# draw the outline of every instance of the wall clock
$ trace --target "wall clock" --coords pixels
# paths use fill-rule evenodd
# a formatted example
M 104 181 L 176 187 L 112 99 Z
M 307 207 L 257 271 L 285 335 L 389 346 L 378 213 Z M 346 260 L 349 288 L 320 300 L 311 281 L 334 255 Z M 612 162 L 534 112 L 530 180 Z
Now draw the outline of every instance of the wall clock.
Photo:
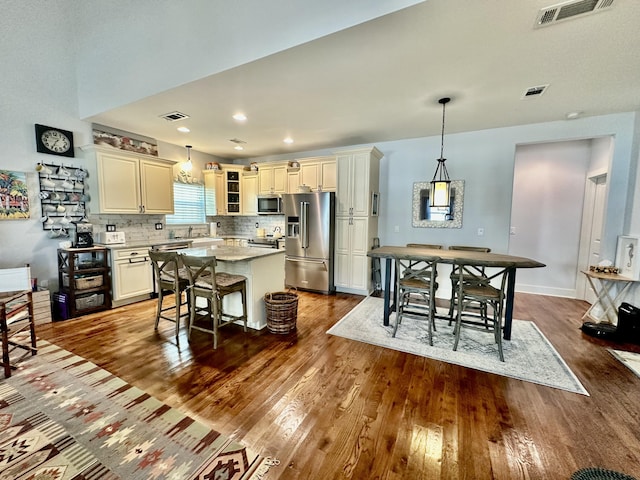
M 53 127 L 37 124 L 35 124 L 35 129 L 37 152 L 69 157 L 74 157 L 73 132 Z

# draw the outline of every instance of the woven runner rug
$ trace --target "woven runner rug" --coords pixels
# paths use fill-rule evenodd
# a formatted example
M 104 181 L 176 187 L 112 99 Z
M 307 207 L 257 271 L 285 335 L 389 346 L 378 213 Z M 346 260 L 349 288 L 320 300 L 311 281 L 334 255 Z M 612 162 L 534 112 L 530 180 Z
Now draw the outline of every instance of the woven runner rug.
M 268 469 L 268 460 L 154 398 L 86 360 L 43 340 L 38 340 L 39 353 L 23 361 L 11 377 L 0 381 L 0 479 L 84 480 L 93 479 L 200 479 L 241 480 L 261 478 Z
M 585 395 L 590 395 L 552 345 L 532 321 L 513 320 L 511 341 L 503 341 L 505 363 L 499 360 L 493 334 L 467 328 L 463 329 L 457 352 L 452 349 L 454 340 L 453 327 L 448 325 L 448 320 L 436 319 L 436 330 L 433 334 L 433 346 L 429 346 L 426 320 L 404 317 L 395 337 L 392 337 L 395 313 L 390 315 L 390 325 L 386 327 L 382 325 L 383 311 L 383 298 L 367 297 L 336 324 L 327 333 L 350 339 L 488 372 Z

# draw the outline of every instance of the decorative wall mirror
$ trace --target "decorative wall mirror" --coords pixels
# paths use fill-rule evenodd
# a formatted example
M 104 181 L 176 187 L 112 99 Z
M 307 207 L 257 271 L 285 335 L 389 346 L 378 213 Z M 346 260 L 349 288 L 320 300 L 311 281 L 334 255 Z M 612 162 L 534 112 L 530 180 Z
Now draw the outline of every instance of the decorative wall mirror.
M 462 221 L 464 194 L 464 180 L 451 180 L 451 204 L 447 207 L 429 207 L 429 192 L 430 182 L 417 182 L 413 184 L 412 221 L 412 226 L 420 228 L 462 228 Z

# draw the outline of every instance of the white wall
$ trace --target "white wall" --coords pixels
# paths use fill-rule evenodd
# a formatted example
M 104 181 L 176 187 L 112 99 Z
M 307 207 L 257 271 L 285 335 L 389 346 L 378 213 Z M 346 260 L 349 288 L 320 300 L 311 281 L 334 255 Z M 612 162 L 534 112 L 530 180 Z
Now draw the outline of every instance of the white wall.
M 585 183 L 592 156 L 592 142 L 587 140 L 517 146 L 516 153 L 511 216 L 509 254 L 532 258 L 546 264 L 547 268 L 522 270 L 517 273 L 518 290 L 573 298 L 576 294 L 576 286 Z

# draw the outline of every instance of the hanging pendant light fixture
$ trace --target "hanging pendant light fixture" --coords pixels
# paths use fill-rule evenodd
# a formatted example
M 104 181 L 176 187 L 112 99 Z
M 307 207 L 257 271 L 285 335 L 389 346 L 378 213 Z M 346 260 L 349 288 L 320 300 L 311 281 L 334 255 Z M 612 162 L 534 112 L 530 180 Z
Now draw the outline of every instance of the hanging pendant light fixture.
M 185 148 L 187 148 L 188 155 L 188 159 L 187 162 L 184 163 L 183 168 L 184 171 L 189 172 L 192 170 L 192 163 L 190 157 L 190 149 L 193 147 L 190 145 L 186 145 Z
M 432 180 L 430 183 L 430 195 L 429 202 L 431 207 L 446 207 L 450 206 L 451 183 L 445 163 L 446 160 L 443 156 L 444 135 L 445 121 L 445 105 L 452 99 L 445 97 L 438 100 L 442 107 L 443 114 L 442 115 L 441 153 L 438 162 L 437 167 Z

